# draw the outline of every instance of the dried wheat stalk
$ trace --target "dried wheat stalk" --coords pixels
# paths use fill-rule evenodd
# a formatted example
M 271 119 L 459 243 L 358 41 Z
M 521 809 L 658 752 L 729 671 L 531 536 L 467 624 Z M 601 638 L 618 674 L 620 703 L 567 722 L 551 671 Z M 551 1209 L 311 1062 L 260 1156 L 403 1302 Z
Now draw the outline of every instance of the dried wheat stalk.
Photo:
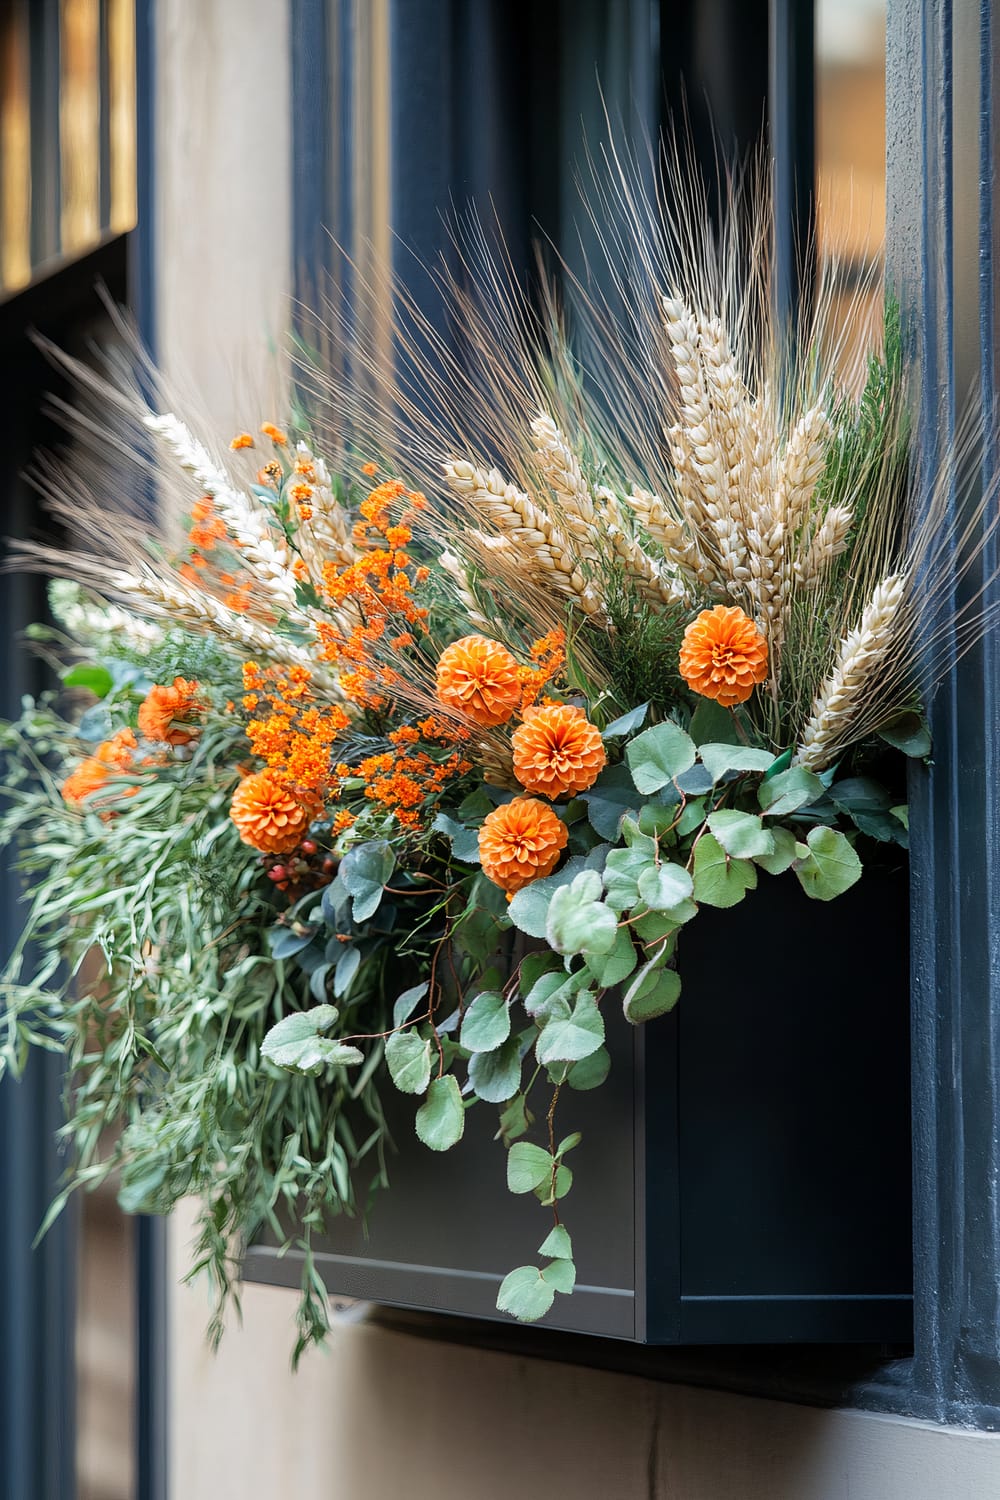
M 833 761 L 838 753 L 851 743 L 863 718 L 873 683 L 887 663 L 905 594 L 905 575 L 898 571 L 877 586 L 857 625 L 841 640 L 832 669 L 815 698 L 795 756 L 796 763 L 814 771 L 822 769 Z

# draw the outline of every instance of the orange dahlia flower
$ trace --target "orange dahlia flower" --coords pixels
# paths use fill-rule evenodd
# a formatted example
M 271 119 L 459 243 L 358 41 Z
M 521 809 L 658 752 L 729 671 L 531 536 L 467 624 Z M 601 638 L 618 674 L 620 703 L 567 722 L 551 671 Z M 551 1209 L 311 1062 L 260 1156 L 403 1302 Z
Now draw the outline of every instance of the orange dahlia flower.
M 520 797 L 497 808 L 486 817 L 479 833 L 479 849 L 483 871 L 490 880 L 512 895 L 538 878 L 552 873 L 567 842 L 569 830 L 548 805 L 534 798 Z
M 274 854 L 290 853 L 306 835 L 313 811 L 296 798 L 269 772 L 265 770 L 250 774 L 241 782 L 234 793 L 229 813 L 243 841 L 263 853 Z
M 554 799 L 563 796 L 572 796 L 591 787 L 606 763 L 606 752 L 599 732 L 578 706 L 553 704 L 524 710 L 524 721 L 512 735 L 513 767 L 515 776 L 528 791 Z
M 680 651 L 679 664 L 681 674 L 688 686 L 700 695 L 717 700 L 724 708 L 747 701 L 756 685 L 766 678 L 768 670 L 768 642 L 741 608 L 720 605 L 702 612 L 686 629 Z
M 521 679 L 517 661 L 502 644 L 479 635 L 471 635 L 458 640 L 446 648 L 439 660 L 437 670 L 437 694 L 440 702 L 448 708 L 459 711 L 479 725 L 492 726 L 506 722 L 519 705 L 521 697 Z
M 178 722 L 197 709 L 196 696 L 200 686 L 197 682 L 175 677 L 172 686 L 154 686 L 140 706 L 138 712 L 138 728 L 147 740 L 178 746 L 189 743 L 194 736 L 193 732 Z

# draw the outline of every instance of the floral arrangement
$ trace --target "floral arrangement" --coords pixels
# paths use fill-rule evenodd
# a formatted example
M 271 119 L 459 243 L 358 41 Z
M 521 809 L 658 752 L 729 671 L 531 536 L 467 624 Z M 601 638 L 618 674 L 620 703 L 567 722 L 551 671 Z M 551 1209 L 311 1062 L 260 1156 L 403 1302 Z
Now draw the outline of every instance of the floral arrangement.
M 42 462 L 36 479 L 75 545 L 22 548 L 23 559 L 70 579 L 49 586 L 54 623 L 32 632 L 63 680 L 2 732 L 13 765 L 2 837 L 16 843 L 29 894 L 25 935 L 4 976 L 3 1064 L 19 1072 L 31 1044 L 63 1050 L 68 1061 L 67 1136 L 75 1151 L 63 1195 L 118 1170 L 126 1209 L 161 1212 L 191 1193 L 201 1202 L 194 1268 L 212 1273 L 222 1302 L 237 1292 L 240 1247 L 265 1224 L 305 1250 L 299 1349 L 324 1332 L 327 1308 L 310 1249 L 330 1214 L 362 1212 L 393 1173 L 382 1102 L 390 1087 L 412 1097 L 416 1135 L 433 1152 L 459 1148 L 468 1109 L 497 1108 L 509 1190 L 537 1196 L 548 1218 L 534 1259 L 505 1276 L 496 1306 L 522 1320 L 540 1318 L 576 1279 L 566 1207 L 579 1135 L 559 1139 L 560 1092 L 599 1087 L 609 1071 L 604 1014 L 617 1005 L 634 1025 L 656 1022 L 682 997 L 684 930 L 703 906 L 730 908 L 774 877 L 830 901 L 862 878 L 862 861 L 907 844 L 904 759 L 930 753 L 922 709 L 935 675 L 982 616 L 940 630 L 936 568 L 950 475 L 921 484 L 908 465 L 899 322 L 893 306 L 850 367 L 821 293 L 790 338 L 771 310 L 759 187 L 716 229 L 691 183 L 651 218 L 631 193 L 632 224 L 606 236 L 605 294 L 587 288 L 575 346 L 552 299 L 532 301 L 503 278 L 480 237 L 467 256 L 478 295 L 450 289 L 463 355 L 409 318 L 399 321 L 408 372 L 385 390 L 357 348 L 350 378 L 313 365 L 288 424 L 235 435 L 224 457 L 193 431 L 155 370 L 105 377 L 62 360 L 80 382 L 68 454 Z M 142 498 L 153 483 L 163 530 L 112 494 Z

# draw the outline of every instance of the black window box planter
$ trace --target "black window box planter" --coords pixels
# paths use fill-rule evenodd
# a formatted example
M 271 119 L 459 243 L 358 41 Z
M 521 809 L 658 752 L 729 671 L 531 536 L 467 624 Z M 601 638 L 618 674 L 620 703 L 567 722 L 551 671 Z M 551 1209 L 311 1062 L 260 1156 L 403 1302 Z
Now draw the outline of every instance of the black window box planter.
M 759 889 L 729 912 L 703 911 L 682 936 L 679 952 L 684 991 L 674 1014 L 634 1030 L 607 1004 L 612 1073 L 599 1091 L 560 1096 L 556 1133 L 582 1129 L 585 1140 L 570 1157 L 576 1180 L 561 1209 L 574 1243 L 579 1284 L 571 1297 L 559 1296 L 541 1326 L 654 1344 L 829 1342 L 906 1343 L 911 1337 L 912 1300 L 907 881 L 904 869 L 868 869 L 857 887 L 828 905 L 808 900 L 792 877 L 762 878 Z M 494 1319 L 497 1289 L 506 1271 L 532 1261 L 552 1221 L 534 1198 L 509 1195 L 494 1109 L 478 1103 L 468 1113 L 464 1140 L 446 1155 L 431 1153 L 412 1134 L 416 1100 L 398 1096 L 387 1081 L 385 1095 L 398 1153 L 390 1158 L 391 1189 L 377 1196 L 366 1227 L 359 1218 L 334 1220 L 316 1261 L 330 1292 L 384 1303 Z M 295 1286 L 301 1269 L 296 1251 L 281 1256 L 263 1239 L 245 1255 L 247 1279 Z

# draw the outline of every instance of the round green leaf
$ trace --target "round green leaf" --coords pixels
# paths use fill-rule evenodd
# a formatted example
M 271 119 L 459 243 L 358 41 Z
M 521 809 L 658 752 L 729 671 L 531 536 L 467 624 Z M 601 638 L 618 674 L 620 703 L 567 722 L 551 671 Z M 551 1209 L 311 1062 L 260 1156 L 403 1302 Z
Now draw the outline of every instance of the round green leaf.
M 626 1019 L 633 1024 L 639 1024 L 655 1018 L 670 1011 L 676 1004 L 681 992 L 681 978 L 675 969 L 649 967 L 648 972 L 641 973 L 629 988 L 624 999 L 623 1008 Z
M 451 1148 L 461 1139 L 464 1129 L 464 1109 L 458 1082 L 453 1075 L 447 1074 L 432 1081 L 425 1101 L 416 1114 L 415 1127 L 418 1138 L 432 1150 L 443 1151 Z
M 785 816 L 802 806 L 818 800 L 824 795 L 825 789 L 820 777 L 800 766 L 792 766 L 787 770 L 761 783 L 758 792 L 758 800 L 761 807 L 769 817 Z
M 720 810 L 710 814 L 707 819 L 709 827 L 723 849 L 732 857 L 753 858 L 774 854 L 774 841 L 770 830 L 764 829 L 759 815 L 733 810 Z
M 425 1094 L 429 1084 L 431 1067 L 431 1044 L 429 1039 L 421 1038 L 415 1030 L 395 1033 L 386 1039 L 385 1058 L 393 1083 L 400 1092 L 413 1095 Z
M 572 1012 L 566 1006 L 564 1015 L 555 1010 L 543 1027 L 536 1044 L 536 1059 L 542 1065 L 558 1061 L 577 1061 L 589 1056 L 603 1044 L 605 1039 L 604 1021 L 591 993 L 583 990 L 577 997 Z
M 696 757 L 695 745 L 689 736 L 673 722 L 668 720 L 643 732 L 630 741 L 626 748 L 627 763 L 637 790 L 645 796 L 659 791 L 694 764 Z
M 608 905 L 597 899 L 602 889 L 602 877 L 592 870 L 583 870 L 568 886 L 557 890 L 550 901 L 545 936 L 550 946 L 557 952 L 566 955 L 581 953 L 608 953 L 614 945 L 618 924 L 617 916 Z
M 774 757 L 770 752 L 738 744 L 708 743 L 700 746 L 699 756 L 716 783 L 729 772 L 765 771 L 772 765 Z
M 705 834 L 697 843 L 694 854 L 694 900 L 719 908 L 731 907 L 743 899 L 747 890 L 756 888 L 757 876 L 755 867 L 746 860 L 730 858 L 713 834 Z
M 269 1030 L 261 1045 L 261 1055 L 279 1067 L 298 1073 L 317 1075 L 330 1065 L 355 1065 L 364 1061 L 364 1054 L 356 1048 L 319 1035 L 337 1020 L 338 1010 L 331 1005 L 320 1005 L 285 1017 Z
M 501 992 L 487 991 L 475 996 L 464 1015 L 460 1035 L 460 1044 L 471 1052 L 489 1052 L 500 1046 L 509 1036 L 511 1023 L 508 1005 Z
M 521 1063 L 520 1046 L 517 1037 L 511 1037 L 494 1051 L 474 1053 L 469 1062 L 469 1079 L 476 1096 L 487 1103 L 504 1104 L 519 1091 L 521 1076 Z
M 669 910 L 689 898 L 694 890 L 691 874 L 682 866 L 663 859 L 660 864 L 648 867 L 638 879 L 638 893 L 644 903 L 654 910 Z
M 565 1081 L 573 1088 L 579 1091 L 585 1091 L 601 1086 L 608 1076 L 611 1066 L 611 1058 L 606 1048 L 602 1046 L 588 1057 L 571 1064 Z
M 862 873 L 862 864 L 856 852 L 842 833 L 824 826 L 811 828 L 807 836 L 808 856 L 795 865 L 795 872 L 806 894 L 814 899 L 826 901 L 833 899 L 856 883 Z
M 549 1311 L 554 1300 L 556 1288 L 542 1278 L 541 1272 L 535 1266 L 523 1266 L 509 1273 L 504 1279 L 499 1290 L 496 1304 L 498 1311 L 508 1313 L 520 1321 L 532 1323 Z
M 796 839 L 791 831 L 779 825 L 775 825 L 770 830 L 774 850 L 769 854 L 754 856 L 755 863 L 769 873 L 775 875 L 782 873 L 790 867 L 796 858 Z
M 512 1193 L 521 1194 L 532 1192 L 552 1176 L 553 1159 L 549 1152 L 530 1142 L 518 1141 L 508 1150 L 507 1165 L 507 1187 Z

